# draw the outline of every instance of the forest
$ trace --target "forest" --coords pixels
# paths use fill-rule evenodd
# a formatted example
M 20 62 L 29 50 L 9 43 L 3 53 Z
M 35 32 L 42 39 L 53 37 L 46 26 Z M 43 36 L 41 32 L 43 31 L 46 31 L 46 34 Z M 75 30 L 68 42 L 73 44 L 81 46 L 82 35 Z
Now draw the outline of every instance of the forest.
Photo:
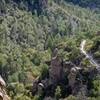
M 83 7 L 85 7 L 96 8 L 96 7 L 100 8 L 100 1 L 98 0 L 67 0 L 65 1 L 72 2 L 75 4 L 77 4 Z
M 1 100 L 100 100 L 100 0 L 0 0 L 0 76 L 5 80 L 6 86 L 6 92 L 9 98 L 10 99 L 0 99 Z M 0 98 L 2 98 L 1 92 L 2 88 L 0 88 Z M 0 87 L 2 85 L 0 82 Z

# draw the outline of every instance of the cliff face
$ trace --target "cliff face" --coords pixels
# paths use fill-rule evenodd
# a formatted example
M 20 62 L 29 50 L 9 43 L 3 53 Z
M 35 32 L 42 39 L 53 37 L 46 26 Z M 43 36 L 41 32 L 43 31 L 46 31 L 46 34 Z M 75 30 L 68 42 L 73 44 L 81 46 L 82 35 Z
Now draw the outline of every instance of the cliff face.
M 51 64 L 49 70 L 49 75 L 51 84 L 55 84 L 61 80 L 62 72 L 62 60 L 58 57 L 57 52 L 58 52 L 56 48 L 53 54 L 53 56 L 51 60 Z
M 0 100 L 10 100 L 10 99 L 7 94 L 6 91 L 5 86 L 6 88 L 6 84 L 2 77 L 0 75 Z

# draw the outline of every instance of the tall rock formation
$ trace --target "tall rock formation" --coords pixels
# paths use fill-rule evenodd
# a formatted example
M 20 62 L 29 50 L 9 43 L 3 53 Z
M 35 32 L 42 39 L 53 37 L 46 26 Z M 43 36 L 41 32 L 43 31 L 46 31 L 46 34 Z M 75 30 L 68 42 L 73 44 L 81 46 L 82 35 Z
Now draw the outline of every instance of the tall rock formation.
M 62 60 L 59 56 L 58 58 L 58 52 L 57 48 L 56 48 L 53 53 L 52 55 L 51 64 L 49 70 L 49 79 L 51 83 L 51 84 L 55 84 L 61 80 L 63 68 L 62 67 Z

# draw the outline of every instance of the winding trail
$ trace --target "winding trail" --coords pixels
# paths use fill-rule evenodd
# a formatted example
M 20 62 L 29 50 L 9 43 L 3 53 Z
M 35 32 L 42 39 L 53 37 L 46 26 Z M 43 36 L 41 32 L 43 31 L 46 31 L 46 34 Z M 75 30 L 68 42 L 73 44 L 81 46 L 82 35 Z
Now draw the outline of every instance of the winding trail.
M 100 65 L 93 59 L 92 55 L 88 54 L 84 49 L 86 42 L 86 40 L 83 40 L 81 43 L 80 48 L 81 52 L 85 55 L 88 60 L 89 58 L 89 60 L 91 64 L 96 66 L 96 68 L 100 73 Z

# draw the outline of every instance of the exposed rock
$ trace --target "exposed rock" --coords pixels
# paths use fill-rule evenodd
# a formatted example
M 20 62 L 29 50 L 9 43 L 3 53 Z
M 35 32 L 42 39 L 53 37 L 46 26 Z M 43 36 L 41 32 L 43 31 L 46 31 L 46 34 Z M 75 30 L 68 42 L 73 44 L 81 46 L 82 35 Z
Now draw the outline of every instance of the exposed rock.
M 49 79 L 51 83 L 51 84 L 55 84 L 61 80 L 63 68 L 62 65 L 62 60 L 59 56 L 58 58 L 58 52 L 57 48 L 56 48 L 53 53 L 51 61 L 51 64 L 49 70 Z
M 33 81 L 32 94 L 33 95 L 35 95 L 36 91 L 37 93 L 39 81 L 39 77 L 38 77 Z
M 38 77 L 35 81 L 34 79 L 32 91 L 33 96 L 38 90 L 49 90 L 47 91 L 46 91 L 46 95 L 50 94 L 48 95 L 52 94 L 51 95 L 54 93 L 56 86 L 59 82 L 61 82 L 62 79 L 63 69 L 62 59 L 59 57 L 58 56 L 58 52 L 57 47 L 52 54 L 52 57 L 49 68 L 49 77 L 44 79 L 39 79 Z
M 67 73 L 68 75 L 70 72 L 71 68 L 75 67 L 75 66 L 72 62 L 68 61 L 63 61 L 63 72 Z
M 71 88 L 72 89 L 73 89 L 76 81 L 75 82 L 76 78 L 77 72 L 75 68 L 72 68 L 69 75 L 68 74 L 69 85 Z
M 40 78 L 42 77 L 35 79 L 37 80 L 34 80 L 33 84 L 33 88 L 32 92 L 34 96 L 37 93 L 41 93 L 44 98 L 46 98 L 43 100 L 52 100 L 54 99 L 50 97 L 54 97 L 56 87 L 58 86 L 56 85 L 60 85 L 62 90 L 62 93 L 61 94 L 63 98 L 66 94 L 69 95 L 75 95 L 77 96 L 80 92 L 84 90 L 84 98 L 88 91 L 87 87 L 88 89 L 88 80 L 91 80 L 94 76 L 97 71 L 95 69 L 91 68 L 92 69 L 87 68 L 87 70 L 82 67 L 83 68 L 78 67 L 73 63 L 70 61 L 63 61 L 58 55 L 58 49 L 56 48 L 52 54 L 52 56 L 51 60 L 48 65 L 50 64 L 48 71 L 49 74 L 48 77 Z M 64 92 L 67 92 L 65 93 L 63 93 L 63 92 L 64 89 Z
M 0 85 L 1 87 L 5 87 L 6 85 L 6 84 L 2 77 L 0 75 Z
M 79 92 L 78 90 L 75 91 L 78 91 L 77 96 L 77 100 L 87 100 L 87 93 L 88 93 L 87 89 L 87 85 L 81 85 Z
M 10 100 L 9 96 L 7 95 L 6 90 L 5 88 L 6 84 L 2 77 L 0 75 L 0 100 Z
M 97 31 L 96 35 L 99 36 L 100 36 L 100 31 Z

